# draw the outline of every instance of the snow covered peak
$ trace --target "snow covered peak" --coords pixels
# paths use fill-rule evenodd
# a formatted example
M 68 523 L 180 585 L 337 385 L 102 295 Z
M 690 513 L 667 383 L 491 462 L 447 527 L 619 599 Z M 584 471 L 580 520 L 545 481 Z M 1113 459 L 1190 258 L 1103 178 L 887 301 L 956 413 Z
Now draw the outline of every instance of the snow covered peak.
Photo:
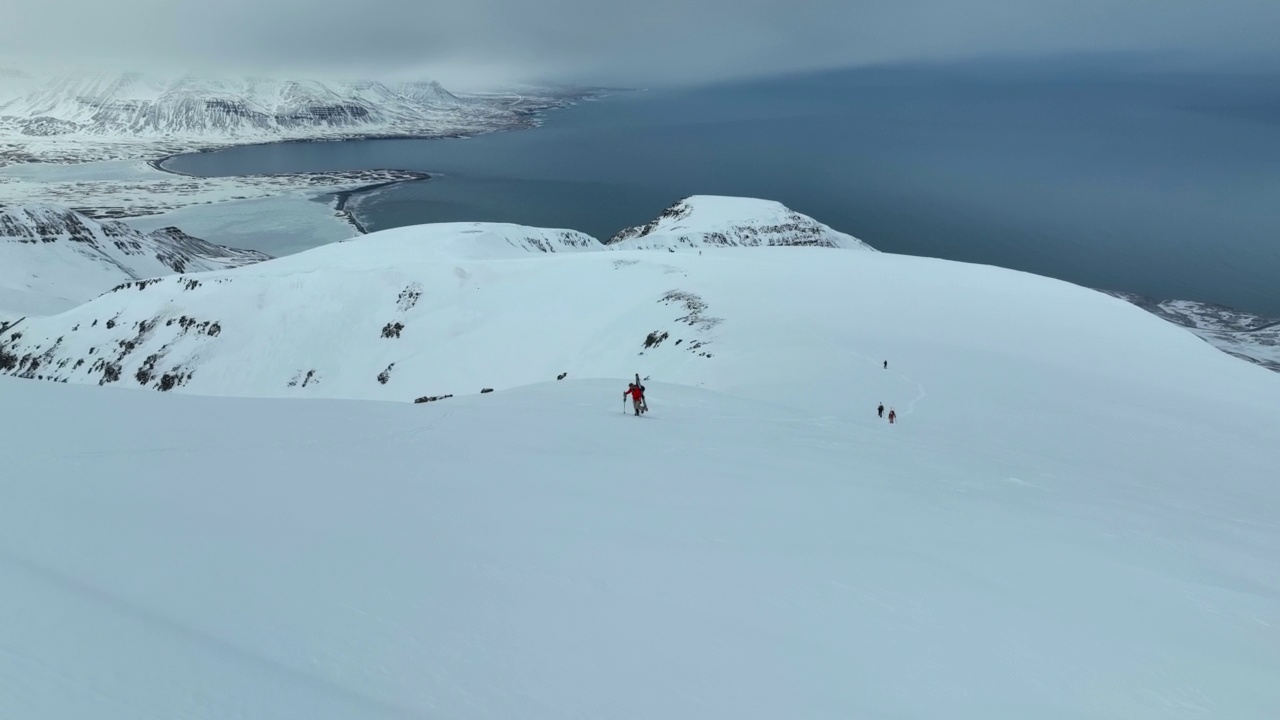
M 407 97 L 419 102 L 441 107 L 466 105 L 467 101 L 446 90 L 438 81 L 408 81 L 392 84 L 391 88 L 402 96 Z
M 0 208 L 0 307 L 9 312 L 43 314 L 58 312 L 90 299 L 123 282 L 168 274 L 224 269 L 258 262 L 270 257 L 262 253 L 219 246 L 191 236 L 175 228 L 164 228 L 147 234 L 116 221 L 96 221 L 70 209 L 53 206 L 26 206 L 15 208 Z
M 660 249 L 743 246 L 808 246 L 871 250 L 870 246 L 851 236 L 837 231 L 809 217 L 796 212 L 775 201 L 739 197 L 696 195 L 684 199 L 667 208 L 658 218 L 644 225 L 625 229 L 604 242 L 616 249 Z

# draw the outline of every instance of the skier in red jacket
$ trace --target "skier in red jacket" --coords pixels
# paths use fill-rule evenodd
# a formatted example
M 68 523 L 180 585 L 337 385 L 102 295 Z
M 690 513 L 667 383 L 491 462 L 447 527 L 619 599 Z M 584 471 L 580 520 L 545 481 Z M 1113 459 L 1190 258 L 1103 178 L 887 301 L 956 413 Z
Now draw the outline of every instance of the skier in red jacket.
M 644 403 L 644 396 L 642 387 L 638 386 L 634 383 L 629 383 L 628 391 L 624 391 L 624 398 L 630 396 L 632 400 L 635 415 L 639 416 L 642 411 Z

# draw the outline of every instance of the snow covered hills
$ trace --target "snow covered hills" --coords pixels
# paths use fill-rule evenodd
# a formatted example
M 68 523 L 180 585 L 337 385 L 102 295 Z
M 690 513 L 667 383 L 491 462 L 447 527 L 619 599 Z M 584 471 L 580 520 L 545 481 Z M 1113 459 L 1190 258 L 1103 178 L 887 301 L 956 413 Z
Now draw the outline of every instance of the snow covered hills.
M 268 256 L 259 252 L 224 247 L 190 236 L 171 226 L 145 234 L 117 221 L 97 221 L 65 208 L 27 206 L 10 209 L 0 208 L 0 312 L 12 315 L 44 315 L 59 312 L 84 302 L 121 283 L 176 273 L 187 273 L 229 268 L 266 260 Z
M 485 388 L 509 388 L 571 372 L 575 376 L 625 373 L 638 356 L 693 385 L 710 376 L 727 377 L 718 367 L 734 362 L 731 343 L 720 353 L 719 307 L 705 296 L 707 287 L 741 282 L 764 288 L 770 276 L 793 260 L 841 265 L 841 260 L 814 255 L 778 255 L 775 266 L 757 264 L 763 254 L 699 264 L 695 255 L 620 250 L 625 244 L 604 245 L 581 233 L 496 224 L 465 223 L 419 226 L 382 232 L 227 273 L 186 274 L 124 283 L 97 300 L 51 318 L 28 318 L 17 333 L 0 336 L 0 371 L 35 379 L 104 384 L 122 382 L 158 389 L 211 394 L 399 399 L 473 393 Z M 648 231 L 649 247 L 710 247 L 727 254 L 716 237 L 764 237 L 770 243 L 810 245 L 826 254 L 867 247 L 847 235 L 815 235 L 816 222 L 769 202 L 697 196 L 681 203 L 683 224 Z M 744 308 L 739 315 L 745 337 L 774 335 L 771 314 Z M 527 340 L 517 357 L 503 348 L 519 337 Z M 802 273 L 792 273 L 787 283 L 805 284 Z M 724 211 L 733 205 L 747 211 L 736 215 Z M 460 352 L 468 355 L 466 363 L 453 362 Z M 804 292 L 787 284 L 785 295 Z M 720 290 L 733 303 L 737 292 Z
M 27 319 L 18 330 L 0 334 L 0 369 L 27 378 L 227 395 L 400 400 L 507 389 L 558 377 L 624 377 L 639 369 L 665 381 L 835 412 L 846 405 L 830 384 L 852 365 L 946 357 L 958 367 L 931 368 L 956 390 L 992 364 L 1006 391 L 1042 395 L 1060 363 L 1084 364 L 1075 372 L 1108 374 L 1161 365 L 1169 354 L 1204 373 L 1236 363 L 1184 331 L 1122 301 L 1078 286 L 1003 269 L 832 247 L 709 247 L 711 252 L 606 249 L 586 236 L 568 231 L 468 223 L 400 228 L 237 269 L 134 281 L 57 316 Z M 1029 344 L 1044 365 L 1020 388 L 997 358 L 1024 353 Z M 691 198 L 688 222 L 709 232 L 731 234 L 736 224 L 701 219 L 696 209 L 720 207 L 715 199 Z M 926 391 L 911 385 L 901 389 L 898 411 L 908 418 Z M 796 376 L 785 380 L 760 374 L 761 363 Z M 654 231 L 654 247 L 677 248 Z M 848 383 L 880 382 L 853 376 Z
M 534 112 L 561 104 L 563 99 L 548 95 L 541 97 L 459 97 L 432 81 L 385 83 L 370 81 L 330 82 L 257 78 L 166 77 L 136 73 L 82 72 L 40 78 L 19 74 L 0 75 L 0 147 L 7 141 L 18 145 L 10 151 L 22 160 L 68 161 L 136 157 L 150 149 L 168 152 L 243 143 L 381 136 L 436 136 L 470 134 L 528 125 Z
M 543 308 L 505 297 L 502 289 L 470 278 L 491 273 L 490 260 L 531 260 L 530 254 L 569 253 L 601 255 L 568 272 L 566 264 L 532 264 L 526 279 L 534 296 L 557 286 L 571 293 L 587 275 L 629 267 L 658 285 L 644 287 L 676 314 L 636 310 L 616 361 L 624 365 L 639 337 L 639 352 L 664 355 L 673 347 L 707 358 L 720 316 L 709 311 L 697 283 L 664 285 L 674 275 L 690 275 L 681 252 L 774 246 L 836 250 L 871 250 L 865 244 L 771 201 L 693 195 L 674 205 L 652 223 L 620 233 L 605 246 L 582 233 L 498 224 L 462 223 L 402 228 L 285 259 L 250 272 L 215 277 L 191 272 L 254 263 L 266 256 L 206 244 L 171 228 L 144 235 L 115 222 L 100 224 L 69 211 L 48 209 L 13 210 L 0 218 L 10 237 L 0 280 L 0 321 L 56 313 L 116 287 L 112 295 L 59 319 L 29 317 L 19 339 L 0 335 L 5 371 L 35 378 L 107 383 L 133 378 L 145 386 L 216 394 L 295 395 L 397 399 L 473 392 L 482 387 L 520 385 L 573 370 L 597 372 L 558 351 L 516 372 L 502 362 L 468 364 L 485 372 L 438 374 L 434 347 L 443 333 L 482 346 L 501 343 L 503 333 L 523 334 L 542 323 Z M 513 327 L 491 321 L 483 338 L 443 326 L 451 303 L 464 315 L 475 312 L 465 306 L 481 296 L 495 307 L 525 305 L 526 320 L 510 309 L 499 312 Z M 235 342 L 219 335 L 227 327 L 255 336 L 253 319 L 262 310 L 295 328 L 300 341 L 283 349 L 267 348 L 268 341 Z M 1249 346 L 1203 327 L 1193 329 L 1218 348 L 1265 365 L 1269 327 L 1248 332 Z M 340 351 L 315 346 L 314 337 L 330 338 L 348 322 L 353 342 Z M 217 367 L 226 362 L 240 370 L 218 369 L 212 383 L 195 366 Z M 426 323 L 417 319 L 425 287 L 431 309 Z M 903 291 L 884 285 L 885 298 L 867 298 L 864 302 L 880 304 Z M 302 284 L 318 299 L 295 308 Z M 448 296 L 443 287 L 473 288 L 474 295 Z M 281 274 L 306 277 L 283 286 Z M 229 344 L 238 349 L 229 357 L 220 349 Z M 322 309 L 337 301 L 343 310 Z M 174 272 L 178 277 L 150 279 Z

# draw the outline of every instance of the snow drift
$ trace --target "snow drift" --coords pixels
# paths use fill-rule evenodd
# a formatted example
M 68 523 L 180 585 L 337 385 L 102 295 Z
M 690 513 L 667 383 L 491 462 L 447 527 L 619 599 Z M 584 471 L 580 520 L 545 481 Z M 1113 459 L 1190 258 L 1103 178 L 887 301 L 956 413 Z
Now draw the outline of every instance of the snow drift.
M 205 394 L 400 400 L 510 388 L 557 377 L 625 377 L 639 369 L 662 380 L 836 411 L 846 408 L 834 380 L 856 387 L 880 382 L 850 371 L 854 366 L 909 363 L 946 378 L 947 391 L 979 404 L 992 384 L 1002 392 L 1044 394 L 1063 372 L 1113 383 L 1116 373 L 1145 383 L 1196 383 L 1200 373 L 1238 374 L 1237 363 L 1180 330 L 1122 301 L 1063 282 L 992 267 L 823 247 L 719 248 L 712 252 L 598 251 L 586 236 L 507 225 L 464 224 L 401 228 L 238 269 L 131 282 L 58 316 L 25 320 L 18 333 L 0 334 L 0 369 L 23 377 L 81 383 L 128 385 Z M 1028 355 L 1039 369 L 1020 379 L 1000 359 Z M 924 391 L 909 385 L 901 391 L 898 411 L 909 414 Z M 1141 378 L 1151 368 L 1167 366 L 1174 355 L 1181 360 L 1156 378 Z M 785 377 L 760 374 L 760 366 L 782 369 Z

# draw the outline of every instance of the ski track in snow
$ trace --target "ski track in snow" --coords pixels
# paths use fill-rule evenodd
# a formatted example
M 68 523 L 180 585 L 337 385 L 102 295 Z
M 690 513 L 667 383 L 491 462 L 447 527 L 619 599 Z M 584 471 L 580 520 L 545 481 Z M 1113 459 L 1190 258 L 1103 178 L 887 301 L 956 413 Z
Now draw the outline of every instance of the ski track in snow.
M 814 335 L 819 341 L 826 344 L 839 352 L 855 357 L 867 364 L 872 366 L 881 373 L 889 373 L 916 387 L 917 394 L 908 403 L 905 411 L 898 413 L 900 415 L 908 415 L 913 414 L 917 403 L 925 398 L 927 394 L 923 385 L 912 378 L 894 369 L 885 369 L 883 365 L 884 360 L 877 361 L 866 355 L 836 343 L 828 338 Z M 894 404 L 886 403 L 886 412 Z

